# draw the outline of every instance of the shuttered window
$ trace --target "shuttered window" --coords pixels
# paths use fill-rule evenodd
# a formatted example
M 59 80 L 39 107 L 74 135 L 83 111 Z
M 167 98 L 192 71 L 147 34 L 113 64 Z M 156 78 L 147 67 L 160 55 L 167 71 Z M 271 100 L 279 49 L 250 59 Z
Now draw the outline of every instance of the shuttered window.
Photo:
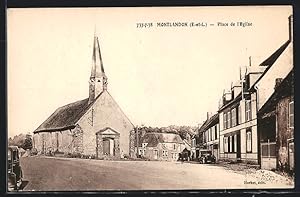
M 232 142 L 232 136 L 229 136 L 228 144 L 229 148 L 229 151 L 227 152 L 232 152 L 232 144 L 231 146 Z
M 237 135 L 234 135 L 234 152 L 237 152 Z
M 224 125 L 223 124 L 225 130 L 226 128 L 227 130 L 227 114 L 225 111 L 223 115 L 223 119 Z
M 228 151 L 228 137 L 225 137 L 223 138 L 224 142 L 224 152 L 227 153 Z
M 217 125 L 215 125 L 215 139 L 218 139 L 218 136 Z
M 246 121 L 252 120 L 251 119 L 251 101 L 247 101 L 246 104 L 245 109 Z
M 231 120 L 232 124 L 232 128 L 233 127 L 237 125 L 236 113 L 236 109 L 234 109 L 236 108 L 232 109 L 231 113 L 231 117 L 232 121 Z
M 227 128 L 231 128 L 231 114 L 229 110 L 227 113 Z
M 294 101 L 293 101 L 289 103 L 289 126 L 290 128 L 294 128 Z
M 252 133 L 251 129 L 250 129 L 246 131 L 246 146 L 247 150 L 245 151 L 249 152 L 252 152 Z
M 238 109 L 238 124 L 241 124 L 242 122 L 242 118 L 241 107 L 239 104 Z

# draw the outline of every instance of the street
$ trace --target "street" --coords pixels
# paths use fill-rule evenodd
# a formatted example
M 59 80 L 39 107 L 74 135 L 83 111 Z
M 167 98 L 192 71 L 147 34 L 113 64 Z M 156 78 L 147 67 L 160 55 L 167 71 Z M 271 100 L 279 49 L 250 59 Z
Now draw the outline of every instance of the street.
M 266 171 L 263 179 L 255 173 L 238 173 L 217 165 L 171 162 L 149 161 L 118 161 L 96 160 L 69 158 L 33 157 L 25 157 L 20 159 L 24 175 L 24 180 L 28 182 L 24 188 L 24 191 L 46 191 L 91 190 L 166 190 L 199 189 L 236 189 L 259 188 L 292 188 L 293 186 L 286 181 L 283 177 L 274 173 L 266 180 Z

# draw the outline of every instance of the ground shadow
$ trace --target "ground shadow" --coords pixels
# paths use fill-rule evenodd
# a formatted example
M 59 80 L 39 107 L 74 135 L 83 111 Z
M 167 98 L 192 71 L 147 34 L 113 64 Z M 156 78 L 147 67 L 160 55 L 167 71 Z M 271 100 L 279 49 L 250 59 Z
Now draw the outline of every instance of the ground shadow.
M 18 191 L 22 190 L 26 187 L 29 182 L 30 181 L 24 180 L 22 180 L 22 183 Z

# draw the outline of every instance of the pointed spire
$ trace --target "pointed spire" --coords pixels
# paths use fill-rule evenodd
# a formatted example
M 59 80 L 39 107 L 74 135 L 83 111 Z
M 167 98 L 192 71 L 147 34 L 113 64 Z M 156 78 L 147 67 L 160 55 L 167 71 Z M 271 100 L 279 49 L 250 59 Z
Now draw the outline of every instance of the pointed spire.
M 92 68 L 91 77 L 92 78 L 103 76 L 104 72 L 105 73 L 103 65 L 102 57 L 101 56 L 99 40 L 97 36 L 96 37 L 96 32 L 94 32 L 94 37 L 93 50 L 93 54 L 92 58 L 93 62 Z

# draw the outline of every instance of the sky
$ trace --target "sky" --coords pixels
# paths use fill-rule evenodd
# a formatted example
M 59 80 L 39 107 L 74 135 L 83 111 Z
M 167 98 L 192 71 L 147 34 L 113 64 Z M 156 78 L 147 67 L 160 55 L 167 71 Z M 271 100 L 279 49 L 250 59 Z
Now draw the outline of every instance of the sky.
M 288 39 L 288 17 L 292 12 L 292 6 L 269 6 L 263 7 L 247 6 L 243 7 L 239 6 L 233 7 L 169 7 L 127 8 L 9 8 L 7 14 L 7 36 L 8 136 L 12 136 L 22 133 L 32 132 L 59 107 L 88 97 L 88 82 L 91 70 L 93 39 L 95 33 L 99 38 L 102 58 L 106 74 L 108 78 L 108 90 L 134 125 L 158 126 L 179 125 L 196 126 L 205 120 L 207 112 L 216 113 L 219 101 L 224 89 L 230 89 L 231 83 L 238 81 L 240 67 L 244 68 L 248 63 L 249 55 L 253 60 L 252 65 L 260 63 L 270 55 Z M 158 27 L 157 23 L 163 22 L 200 23 L 207 23 L 208 27 Z M 238 26 L 230 26 L 231 22 L 248 22 L 251 26 L 242 27 Z M 153 27 L 137 28 L 137 23 L 152 23 Z M 230 24 L 228 26 L 217 26 L 218 22 Z

